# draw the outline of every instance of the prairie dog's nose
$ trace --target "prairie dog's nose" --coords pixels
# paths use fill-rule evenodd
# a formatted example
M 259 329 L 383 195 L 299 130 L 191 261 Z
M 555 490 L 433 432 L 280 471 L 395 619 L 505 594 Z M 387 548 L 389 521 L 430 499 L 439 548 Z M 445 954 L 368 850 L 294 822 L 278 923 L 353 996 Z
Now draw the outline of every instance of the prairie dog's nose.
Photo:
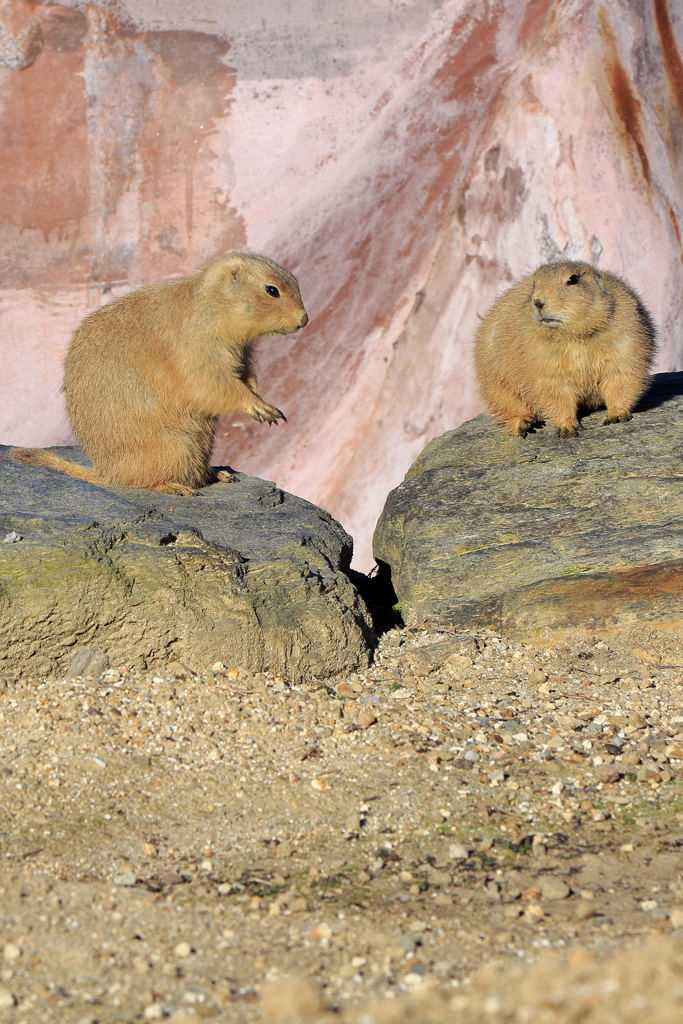
M 534 304 L 538 309 L 542 309 L 544 307 L 545 303 L 542 299 L 537 297 L 533 299 Z
M 299 318 L 299 322 L 298 327 L 305 327 L 309 320 L 308 315 L 305 310 L 301 314 Z

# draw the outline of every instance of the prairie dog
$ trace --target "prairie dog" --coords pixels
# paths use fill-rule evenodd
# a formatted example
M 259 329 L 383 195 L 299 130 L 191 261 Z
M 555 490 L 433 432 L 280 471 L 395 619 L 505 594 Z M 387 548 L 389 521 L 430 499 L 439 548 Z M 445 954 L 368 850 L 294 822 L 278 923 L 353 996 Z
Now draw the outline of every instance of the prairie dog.
M 230 253 L 212 260 L 201 272 L 190 277 L 140 288 L 107 304 L 86 317 L 74 332 L 64 363 L 64 391 L 68 416 L 77 438 L 92 461 L 93 469 L 74 464 L 46 450 L 17 448 L 10 454 L 21 463 L 55 468 L 97 485 L 122 485 L 188 496 L 219 477 L 208 466 L 218 415 L 242 410 L 258 421 L 274 423 L 285 415 L 261 398 L 250 356 L 251 341 L 261 335 L 289 335 L 308 323 L 296 278 L 273 261 L 254 254 Z
M 655 344 L 655 329 L 651 317 L 635 292 L 620 277 L 582 262 L 559 261 L 542 266 L 510 288 L 493 303 L 476 331 L 474 355 L 477 381 L 488 408 L 510 434 L 525 436 L 530 429 L 548 419 L 554 423 L 560 437 L 576 436 L 580 428 L 579 412 L 607 406 L 606 424 L 630 421 L 632 408 L 647 387 Z

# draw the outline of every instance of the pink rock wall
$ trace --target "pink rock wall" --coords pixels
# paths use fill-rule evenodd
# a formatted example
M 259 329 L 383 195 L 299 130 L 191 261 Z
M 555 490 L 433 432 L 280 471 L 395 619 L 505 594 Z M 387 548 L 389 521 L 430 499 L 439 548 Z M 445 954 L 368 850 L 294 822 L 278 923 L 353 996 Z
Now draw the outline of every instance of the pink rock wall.
M 470 345 L 476 318 L 504 287 L 542 261 L 565 253 L 621 272 L 641 293 L 660 327 L 659 370 L 683 366 L 682 256 L 683 186 L 683 10 L 671 0 L 442 0 L 296 0 L 275 4 L 270 0 L 122 0 L 114 5 L 0 0 L 0 248 L 1 442 L 25 444 L 65 443 L 70 439 L 59 394 L 60 364 L 72 328 L 85 313 L 115 295 L 146 282 L 191 273 L 218 251 L 246 245 L 283 263 L 299 277 L 311 324 L 296 338 L 262 340 L 258 359 L 264 396 L 285 411 L 290 421 L 274 430 L 233 415 L 221 421 L 215 459 L 269 479 L 328 508 L 355 537 L 359 568 L 371 567 L 371 533 L 385 497 L 429 439 L 481 410 L 471 372 Z

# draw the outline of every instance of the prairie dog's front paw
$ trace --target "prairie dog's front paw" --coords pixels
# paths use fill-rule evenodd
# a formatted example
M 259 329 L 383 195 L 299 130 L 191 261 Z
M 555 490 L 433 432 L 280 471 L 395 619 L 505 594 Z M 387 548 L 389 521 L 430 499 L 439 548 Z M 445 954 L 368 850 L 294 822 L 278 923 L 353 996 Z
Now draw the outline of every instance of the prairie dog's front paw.
M 608 410 L 607 415 L 603 425 L 608 425 L 616 423 L 629 422 L 633 417 L 629 410 Z
M 580 422 L 570 423 L 572 422 L 558 426 L 557 434 L 560 438 L 577 437 L 579 436 L 579 431 L 583 430 L 584 428 Z
M 514 436 L 526 437 L 529 432 L 533 430 L 538 421 L 533 417 L 517 417 L 504 421 L 504 427 L 507 432 Z
M 275 407 L 259 399 L 254 401 L 252 408 L 249 412 L 250 416 L 260 422 L 277 423 L 278 419 L 286 420 L 285 414 Z

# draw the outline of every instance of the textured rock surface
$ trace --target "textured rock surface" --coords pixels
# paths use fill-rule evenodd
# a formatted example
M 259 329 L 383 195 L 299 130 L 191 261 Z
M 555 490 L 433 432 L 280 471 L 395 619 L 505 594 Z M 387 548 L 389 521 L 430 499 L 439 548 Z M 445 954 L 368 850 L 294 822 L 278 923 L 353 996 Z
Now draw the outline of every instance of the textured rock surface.
M 221 0 L 121 0 L 116 5 L 72 0 L 62 5 L 0 0 L 0 245 L 3 372 L 0 384 L 0 442 L 26 445 L 69 443 L 59 391 L 61 357 L 76 321 L 107 298 L 149 281 L 190 273 L 221 249 L 246 244 L 272 256 L 297 274 L 312 322 L 300 339 L 265 343 L 260 354 L 263 391 L 290 419 L 278 432 L 227 417 L 218 438 L 216 459 L 278 483 L 330 510 L 354 536 L 361 569 L 369 569 L 371 534 L 384 500 L 428 441 L 482 410 L 473 387 L 469 349 L 477 315 L 514 279 L 556 254 L 599 261 L 637 286 L 661 329 L 660 370 L 680 369 L 683 340 L 681 234 L 683 203 L 681 130 L 683 23 L 672 0 L 569 0 L 505 0 L 491 5 L 462 0 L 288 0 Z
M 571 627 L 628 629 L 644 622 L 663 628 L 683 629 L 683 374 L 660 374 L 630 423 L 602 426 L 604 410 L 584 418 L 585 429 L 578 438 L 562 440 L 546 427 L 524 439 L 507 436 L 491 419 L 483 415 L 432 441 L 411 468 L 405 481 L 390 494 L 375 534 L 375 556 L 389 565 L 404 619 L 410 624 L 427 623 L 501 629 L 509 635 L 532 636 Z
M 124 488 L 99 488 L 50 470 L 21 467 L 10 460 L 4 447 L 0 456 L 0 674 L 65 673 L 79 647 L 92 647 L 107 653 L 112 664 L 151 666 L 175 659 L 199 669 L 218 661 L 256 671 L 280 672 L 293 679 L 306 675 L 324 677 L 367 664 L 370 629 L 366 609 L 346 575 L 352 552 L 352 540 L 326 512 L 259 479 L 241 476 L 238 483 L 205 487 L 195 500 Z M 82 458 L 77 449 L 65 450 L 66 458 Z

